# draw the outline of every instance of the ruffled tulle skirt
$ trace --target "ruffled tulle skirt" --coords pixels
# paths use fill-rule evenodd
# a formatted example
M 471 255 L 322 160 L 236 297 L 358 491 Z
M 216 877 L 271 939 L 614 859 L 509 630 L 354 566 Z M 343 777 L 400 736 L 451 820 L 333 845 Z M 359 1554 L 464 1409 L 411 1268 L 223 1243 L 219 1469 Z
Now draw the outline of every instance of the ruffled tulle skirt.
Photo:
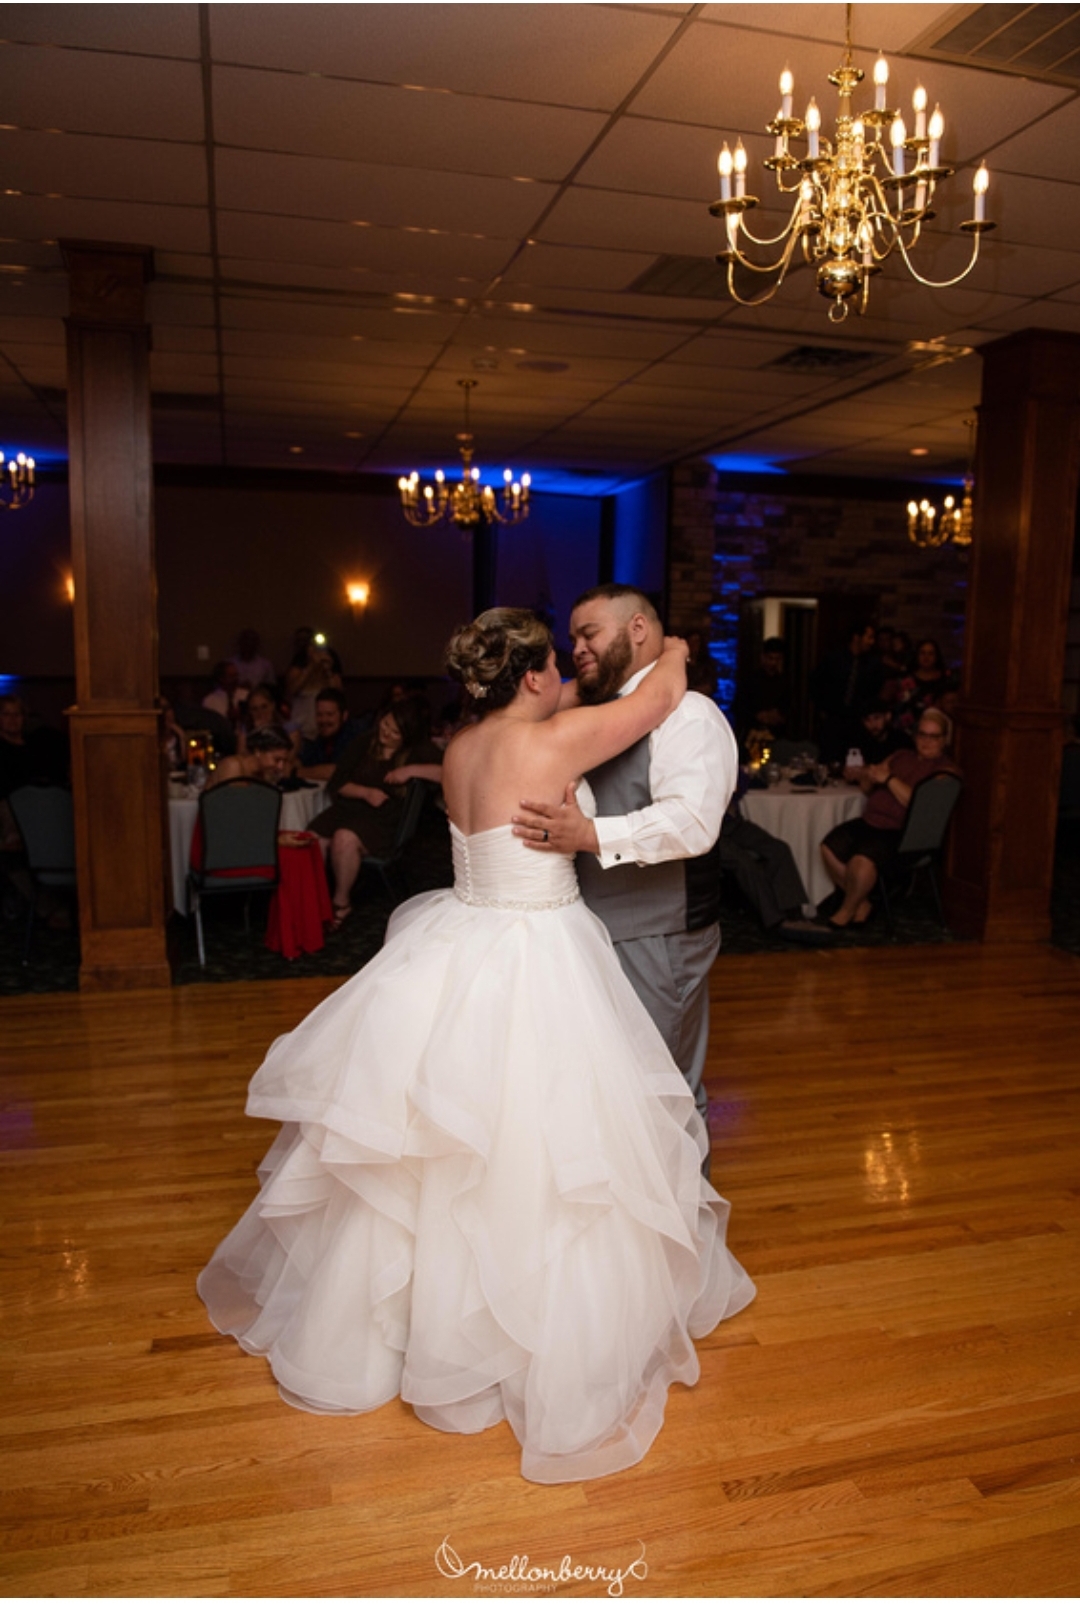
M 199 1289 L 215 1325 L 269 1360 L 286 1401 L 314 1411 L 361 1413 L 401 1395 L 428 1424 L 449 1431 L 477 1432 L 505 1417 L 521 1444 L 523 1476 L 543 1483 L 583 1479 L 621 1470 L 641 1459 L 662 1424 L 667 1386 L 698 1379 L 693 1341 L 752 1300 L 754 1286 L 724 1245 L 728 1206 L 700 1176 L 705 1137 L 686 1086 L 621 970 L 605 930 L 580 902 L 541 910 L 476 907 L 440 890 L 398 909 L 381 954 L 273 1047 L 251 1083 L 248 1113 L 284 1124 L 260 1169 L 260 1193 L 200 1276 Z

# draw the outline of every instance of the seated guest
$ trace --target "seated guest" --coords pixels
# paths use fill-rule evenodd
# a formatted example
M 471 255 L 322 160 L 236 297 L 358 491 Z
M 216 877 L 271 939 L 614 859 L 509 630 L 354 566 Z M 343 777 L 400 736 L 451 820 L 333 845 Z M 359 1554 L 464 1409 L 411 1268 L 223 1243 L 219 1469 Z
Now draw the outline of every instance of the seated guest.
M 414 698 L 383 704 L 371 731 L 358 736 L 343 754 L 328 785 L 333 804 L 313 819 L 309 828 L 329 843 L 329 855 L 334 877 L 333 928 L 338 930 L 352 912 L 351 895 L 365 854 L 383 855 L 391 850 L 404 804 L 406 782 L 415 777 L 440 782 L 443 753 L 429 739 L 430 712 L 424 703 Z
M 70 927 L 70 915 L 60 904 L 56 893 L 46 887 L 35 888 L 26 865 L 24 844 L 7 798 L 15 791 L 32 784 L 67 785 L 69 770 L 69 757 L 67 740 L 60 731 L 46 727 L 28 729 L 27 707 L 17 694 L 0 694 L 0 881 L 8 880 L 22 899 L 36 901 L 38 914 L 54 927 Z
M 914 669 L 899 681 L 895 701 L 897 726 L 906 731 L 914 731 L 924 710 L 931 706 L 942 706 L 956 698 L 957 680 L 947 669 L 942 652 L 936 641 L 928 638 L 917 643 Z
M 224 660 L 216 665 L 214 672 L 215 687 L 202 700 L 202 707 L 223 716 L 234 730 L 240 722 L 242 707 L 248 696 L 248 689 L 241 684 L 235 663 L 230 660 Z
M 238 751 L 245 753 L 249 736 L 254 730 L 272 727 L 283 729 L 290 735 L 295 752 L 299 752 L 300 740 L 299 731 L 294 729 L 287 715 L 286 705 L 279 699 L 273 685 L 267 683 L 255 687 L 250 693 L 244 706 L 243 723 L 238 733 Z
M 315 704 L 316 737 L 302 742 L 299 757 L 299 774 L 302 779 L 319 782 L 329 781 L 346 750 L 361 732 L 359 722 L 349 719 L 347 701 L 343 691 L 335 687 L 327 687 L 317 694 Z
M 27 710 L 21 698 L 13 693 L 0 694 L 0 799 L 5 798 L 13 791 L 31 783 L 62 784 L 67 783 L 69 766 L 68 745 L 65 737 L 60 731 L 47 727 L 29 728 Z
M 228 719 L 212 708 L 202 706 L 196 699 L 197 693 L 189 680 L 183 680 L 177 684 L 173 705 L 173 713 L 176 724 L 186 731 L 195 732 L 202 731 L 209 734 L 214 750 L 218 757 L 230 755 L 237 750 L 237 736 Z
M 260 650 L 261 643 L 259 635 L 254 629 L 247 628 L 241 631 L 237 639 L 237 650 L 231 660 L 237 670 L 240 684 L 250 690 L 257 686 L 274 682 L 276 678 L 273 664 Z
M 874 910 L 869 897 L 881 873 L 888 869 L 896 855 L 915 785 L 939 772 L 959 773 L 947 752 L 952 736 L 951 720 L 939 708 L 928 708 L 918 721 L 915 751 L 898 750 L 881 762 L 862 769 L 859 779 L 869 798 L 864 815 L 838 825 L 826 837 L 820 846 L 826 870 L 842 894 L 841 904 L 827 922 L 835 931 L 866 923 Z
M 293 747 L 289 735 L 281 728 L 272 726 L 255 730 L 247 736 L 247 751 L 223 759 L 214 770 L 208 782 L 208 787 L 216 786 L 226 781 L 236 779 L 259 780 L 277 786 L 287 773 L 293 757 Z
M 159 745 L 170 773 L 186 769 L 188 752 L 187 731 L 178 722 L 173 706 L 167 698 L 159 696 L 156 701 L 161 716 L 159 734 Z
M 856 749 L 862 754 L 863 766 L 879 764 L 896 751 L 911 748 L 911 740 L 893 726 L 892 708 L 886 702 L 877 702 L 870 705 L 860 718 L 849 726 L 847 737 L 847 754 Z M 844 769 L 844 778 L 853 783 L 858 783 L 862 766 Z

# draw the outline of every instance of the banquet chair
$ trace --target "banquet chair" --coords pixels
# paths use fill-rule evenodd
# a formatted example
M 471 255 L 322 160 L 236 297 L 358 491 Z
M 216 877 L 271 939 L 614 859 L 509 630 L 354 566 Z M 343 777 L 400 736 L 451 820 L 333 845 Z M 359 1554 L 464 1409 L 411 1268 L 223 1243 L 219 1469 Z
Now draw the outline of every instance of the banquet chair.
M 63 786 L 29 784 L 9 793 L 8 802 L 20 833 L 26 853 L 27 865 L 34 887 L 71 888 L 76 886 L 74 822 L 72 792 Z M 36 895 L 31 895 L 24 939 L 22 964 L 29 965 L 36 917 Z
M 199 798 L 200 861 L 189 869 L 187 878 L 189 906 L 195 918 L 200 966 L 206 963 L 201 901 L 208 897 L 244 894 L 245 931 L 250 929 L 250 893 L 275 890 L 279 879 L 277 839 L 282 797 L 277 788 L 261 781 L 238 778 L 204 791 Z
M 946 923 L 937 880 L 936 867 L 940 860 L 949 823 L 962 788 L 962 782 L 956 774 L 942 773 L 926 778 L 914 787 L 896 856 L 888 871 L 880 876 L 878 883 L 889 929 L 894 928 L 889 882 L 893 880 L 893 889 L 906 880 L 906 894 L 910 895 L 919 872 L 927 871 L 939 922 L 944 930 Z
M 378 870 L 385 887 L 395 903 L 402 901 L 407 890 L 401 870 L 401 862 L 409 845 L 416 835 L 427 800 L 438 789 L 431 782 L 415 778 L 407 782 L 404 806 L 393 843 L 385 855 L 364 854 L 360 868 Z

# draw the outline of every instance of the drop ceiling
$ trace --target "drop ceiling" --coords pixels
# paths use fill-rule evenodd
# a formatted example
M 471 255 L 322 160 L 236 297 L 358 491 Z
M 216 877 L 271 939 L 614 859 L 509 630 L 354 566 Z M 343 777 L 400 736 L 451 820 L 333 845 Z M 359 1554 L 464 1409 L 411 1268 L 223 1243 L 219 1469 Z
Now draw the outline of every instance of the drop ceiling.
M 720 225 L 708 214 L 720 141 L 744 138 L 764 229 L 781 218 L 762 168 L 783 65 L 795 72 L 797 104 L 815 94 L 830 128 L 836 99 L 826 79 L 843 50 L 843 4 L 14 5 L 0 7 L 0 441 L 54 462 L 65 457 L 65 238 L 151 246 L 156 275 L 149 294 L 155 459 L 164 464 L 383 473 L 453 464 L 463 378 L 474 379 L 473 423 L 484 468 L 531 467 L 540 485 L 605 490 L 698 454 L 806 473 L 922 478 L 959 471 L 980 386 L 979 346 L 1030 326 L 1080 334 L 1080 110 L 1069 53 L 1071 6 L 854 5 L 855 60 L 867 71 L 882 48 L 904 105 L 919 81 L 946 114 L 943 159 L 958 169 L 931 228 L 926 272 L 946 278 L 966 260 L 971 173 L 983 157 L 992 171 L 988 210 L 996 222 L 974 274 L 952 290 L 922 288 L 894 261 L 873 284 L 869 315 L 834 326 L 808 272 L 795 272 L 772 302 L 751 309 L 731 302 L 713 267 Z M 1008 41 L 995 45 L 993 22 L 1010 23 Z

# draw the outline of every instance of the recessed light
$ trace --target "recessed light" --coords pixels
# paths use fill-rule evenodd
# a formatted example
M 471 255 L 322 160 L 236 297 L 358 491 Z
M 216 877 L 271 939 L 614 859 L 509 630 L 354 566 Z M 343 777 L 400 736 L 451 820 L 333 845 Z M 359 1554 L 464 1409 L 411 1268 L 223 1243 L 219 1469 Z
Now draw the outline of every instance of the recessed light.
M 350 439 L 358 439 L 363 438 L 363 433 L 360 431 L 346 431 L 343 438 Z
M 929 454 L 929 449 L 925 447 L 915 447 L 910 449 L 910 453 L 912 456 L 921 457 Z
M 293 445 L 288 448 L 290 454 L 303 454 L 304 448 L 299 445 Z

